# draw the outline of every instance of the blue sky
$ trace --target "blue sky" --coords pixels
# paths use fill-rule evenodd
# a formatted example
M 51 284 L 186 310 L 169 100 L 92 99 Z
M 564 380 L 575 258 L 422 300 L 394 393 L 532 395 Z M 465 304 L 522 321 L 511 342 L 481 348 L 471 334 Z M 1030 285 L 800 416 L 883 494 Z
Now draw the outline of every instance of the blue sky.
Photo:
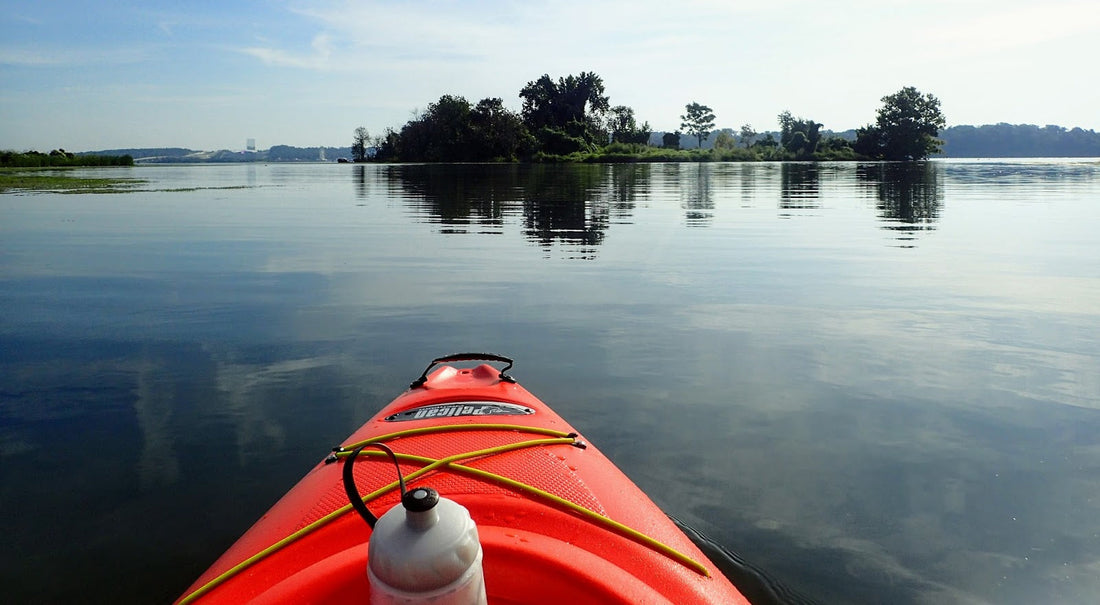
M 658 131 L 676 129 L 685 104 L 696 100 L 715 109 L 718 127 L 776 129 L 776 115 L 785 109 L 839 131 L 873 121 L 882 97 L 910 84 L 939 97 L 949 124 L 1029 123 L 1100 129 L 1100 88 L 1093 63 L 1100 54 L 1100 11 L 1094 0 L 787 0 L 599 1 L 550 0 L 465 2 L 437 0 L 118 2 L 0 0 L 0 149 L 83 150 L 128 147 L 180 146 L 198 149 L 242 149 L 248 137 L 259 145 L 349 145 L 353 128 L 364 125 L 373 133 L 402 126 L 416 110 L 446 94 L 461 95 L 472 101 L 496 96 L 518 111 L 520 88 L 545 73 L 556 77 L 587 70 L 601 75 L 613 105 L 626 104 Z

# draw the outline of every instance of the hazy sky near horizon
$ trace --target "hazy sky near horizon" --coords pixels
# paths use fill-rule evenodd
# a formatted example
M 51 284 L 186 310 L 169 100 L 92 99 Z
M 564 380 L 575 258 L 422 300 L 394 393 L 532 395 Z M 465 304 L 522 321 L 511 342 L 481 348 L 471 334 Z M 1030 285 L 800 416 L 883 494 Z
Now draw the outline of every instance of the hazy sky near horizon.
M 520 88 L 544 74 L 556 77 L 592 70 L 603 78 L 612 105 L 628 105 L 657 131 L 677 129 L 686 103 L 697 101 L 714 108 L 718 127 L 776 130 L 776 117 L 782 110 L 823 123 L 826 129 L 843 130 L 872 122 L 884 96 L 909 85 L 939 97 L 949 125 L 1007 122 L 1100 129 L 1100 83 L 1092 71 L 1100 50 L 1100 9 L 1095 0 L 655 0 L 493 0 L 466 3 L 456 0 L 180 1 L 0 1 L 0 149 L 75 150 L 175 146 L 197 149 L 242 149 L 251 137 L 261 149 L 277 144 L 346 146 L 358 125 L 377 135 L 386 127 L 400 128 L 413 114 L 444 94 L 462 95 L 472 102 L 496 96 L 518 112 Z

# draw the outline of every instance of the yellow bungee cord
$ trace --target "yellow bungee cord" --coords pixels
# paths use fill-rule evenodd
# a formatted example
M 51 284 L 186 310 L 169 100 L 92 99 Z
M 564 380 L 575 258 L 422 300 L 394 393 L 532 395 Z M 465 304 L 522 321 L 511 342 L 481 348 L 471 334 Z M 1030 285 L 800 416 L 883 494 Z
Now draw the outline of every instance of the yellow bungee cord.
M 404 430 L 336 448 L 325 462 L 330 462 L 349 456 L 352 450 L 371 443 L 378 443 L 418 435 L 469 430 L 509 430 L 549 436 L 543 439 L 536 439 L 486 448 L 436 459 L 408 454 L 396 453 L 397 460 L 425 464 L 404 478 L 407 483 L 444 466 L 449 470 L 501 485 L 527 495 L 535 497 L 572 512 L 597 525 L 658 552 L 706 577 L 710 577 L 710 573 L 704 565 L 671 547 L 623 524 L 539 488 L 490 472 L 460 464 L 461 461 L 495 455 L 536 446 L 578 445 L 577 434 L 538 427 L 504 424 L 461 424 L 457 425 L 441 425 Z M 335 520 L 353 509 L 349 503 L 320 518 L 240 562 L 178 601 L 177 605 L 188 605 L 253 565 Z M 369 502 L 398 487 L 399 481 L 394 481 L 362 497 L 364 503 Z M 386 456 L 384 452 L 360 451 L 359 456 L 373 457 Z

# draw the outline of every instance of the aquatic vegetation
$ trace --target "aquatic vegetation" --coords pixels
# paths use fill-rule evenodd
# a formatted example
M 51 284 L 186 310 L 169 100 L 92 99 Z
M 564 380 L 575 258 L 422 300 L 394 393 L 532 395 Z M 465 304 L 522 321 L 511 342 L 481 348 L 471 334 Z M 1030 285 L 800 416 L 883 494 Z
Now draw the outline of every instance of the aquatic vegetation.
M 6 193 L 36 191 L 46 191 L 64 193 L 117 193 L 134 191 L 136 187 L 147 182 L 141 179 L 109 177 L 95 178 L 73 176 L 66 171 L 13 171 L 0 171 L 0 193 Z
M 250 185 L 239 185 L 208 187 L 148 188 L 142 187 L 149 182 L 144 179 L 116 177 L 92 177 L 76 176 L 65 170 L 0 170 L 0 194 L 11 193 L 49 192 L 56 193 L 98 193 L 169 192 L 189 192 L 214 189 L 222 190 L 231 189 L 247 189 Z

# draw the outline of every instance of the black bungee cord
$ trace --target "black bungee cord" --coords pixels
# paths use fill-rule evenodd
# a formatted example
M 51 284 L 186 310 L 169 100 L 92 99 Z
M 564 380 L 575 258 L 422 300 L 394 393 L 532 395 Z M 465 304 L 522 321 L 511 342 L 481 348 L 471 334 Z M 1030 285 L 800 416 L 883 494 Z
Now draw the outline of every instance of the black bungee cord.
M 354 481 L 353 468 L 355 460 L 364 448 L 371 447 L 378 448 L 386 453 L 393 462 L 396 468 L 401 497 L 404 502 L 406 487 L 396 455 L 387 445 L 379 442 L 372 442 L 360 446 L 352 450 L 345 460 L 342 472 L 343 482 L 348 499 L 355 510 L 373 530 L 378 519 L 367 507 Z

